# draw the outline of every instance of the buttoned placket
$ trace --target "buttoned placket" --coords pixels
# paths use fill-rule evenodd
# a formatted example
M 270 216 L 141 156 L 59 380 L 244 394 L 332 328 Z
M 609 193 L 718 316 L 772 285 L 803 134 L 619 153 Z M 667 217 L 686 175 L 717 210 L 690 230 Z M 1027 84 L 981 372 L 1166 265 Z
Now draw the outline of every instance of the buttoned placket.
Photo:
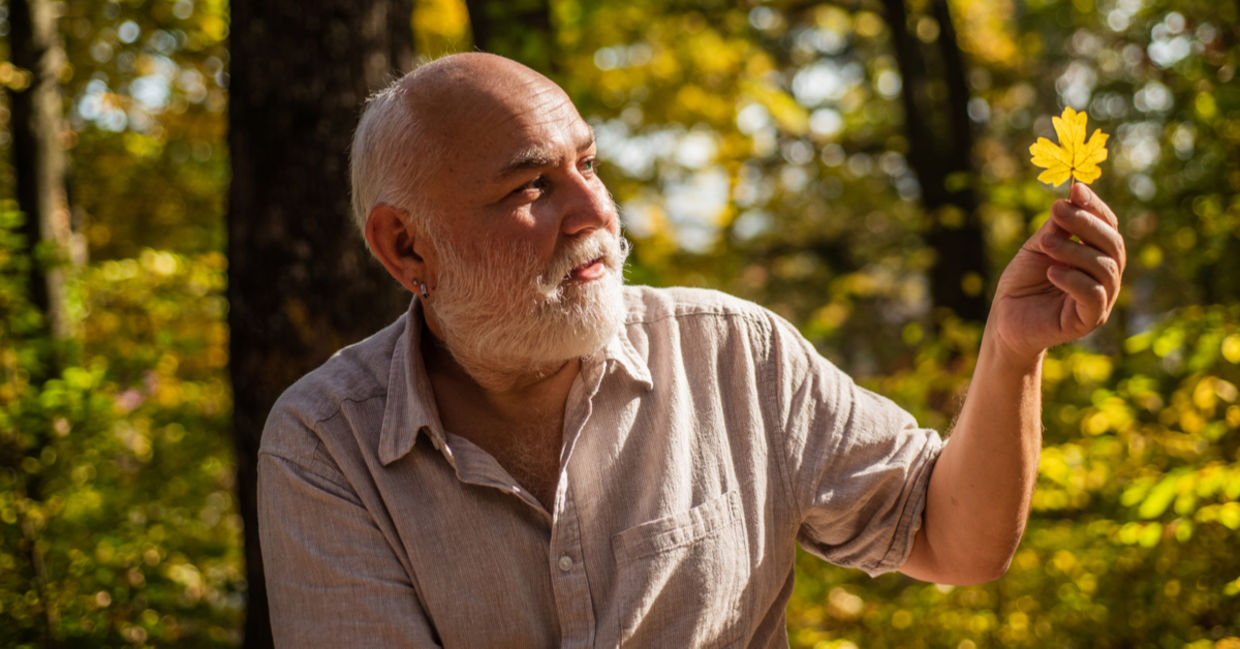
M 563 649 L 592 647 L 594 635 L 594 617 L 584 559 L 581 528 L 571 490 L 563 489 L 554 514 L 548 564 L 561 633 L 561 645 Z
M 595 634 L 594 604 L 591 597 L 584 553 L 582 525 L 574 493 L 574 486 L 569 478 L 569 465 L 573 460 L 573 451 L 588 422 L 592 409 L 592 401 L 599 388 L 606 364 L 601 358 L 583 361 L 580 375 L 569 395 L 565 421 L 566 433 L 554 505 L 549 553 L 549 566 L 554 597 L 560 622 L 562 649 L 593 647 Z

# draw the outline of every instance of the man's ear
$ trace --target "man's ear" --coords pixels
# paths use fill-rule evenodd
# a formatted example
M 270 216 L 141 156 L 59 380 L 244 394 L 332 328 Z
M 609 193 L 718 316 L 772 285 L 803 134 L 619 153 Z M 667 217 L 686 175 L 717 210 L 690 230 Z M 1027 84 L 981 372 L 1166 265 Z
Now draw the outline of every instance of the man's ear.
M 372 209 L 365 226 L 365 238 L 375 255 L 393 277 L 410 292 L 417 294 L 421 292 L 418 283 L 428 281 L 426 260 L 415 251 L 415 243 L 426 244 L 418 240 L 418 235 L 410 220 L 398 209 L 386 203 L 381 203 Z

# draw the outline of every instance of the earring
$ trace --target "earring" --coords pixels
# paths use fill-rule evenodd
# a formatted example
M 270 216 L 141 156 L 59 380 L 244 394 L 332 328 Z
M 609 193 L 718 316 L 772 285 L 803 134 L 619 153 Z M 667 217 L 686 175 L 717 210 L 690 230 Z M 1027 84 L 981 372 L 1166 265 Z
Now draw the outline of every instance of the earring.
M 425 282 L 418 282 L 418 283 L 422 299 L 426 299 L 429 298 L 428 288 Z

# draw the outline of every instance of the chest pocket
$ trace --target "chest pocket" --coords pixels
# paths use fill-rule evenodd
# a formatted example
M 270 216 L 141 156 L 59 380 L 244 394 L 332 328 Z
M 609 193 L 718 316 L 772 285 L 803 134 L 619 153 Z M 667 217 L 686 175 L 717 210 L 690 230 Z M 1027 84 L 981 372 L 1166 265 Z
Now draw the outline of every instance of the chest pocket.
M 751 571 L 740 496 L 733 490 L 684 512 L 654 520 L 623 531 L 613 537 L 612 545 L 617 561 L 620 644 L 625 647 L 730 647 L 738 643 L 743 629 L 740 602 Z

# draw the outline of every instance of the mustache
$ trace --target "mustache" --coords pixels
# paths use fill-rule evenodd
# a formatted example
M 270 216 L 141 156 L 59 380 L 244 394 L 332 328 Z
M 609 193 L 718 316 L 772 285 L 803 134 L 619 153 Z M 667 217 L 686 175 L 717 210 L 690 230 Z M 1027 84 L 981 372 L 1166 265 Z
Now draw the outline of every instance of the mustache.
M 543 274 L 539 279 L 543 287 L 553 291 L 567 278 L 575 268 L 597 261 L 602 261 L 611 272 L 621 273 L 630 248 L 628 240 L 622 235 L 614 235 L 605 230 L 597 230 L 587 236 L 580 239 L 572 240 L 556 253 Z

